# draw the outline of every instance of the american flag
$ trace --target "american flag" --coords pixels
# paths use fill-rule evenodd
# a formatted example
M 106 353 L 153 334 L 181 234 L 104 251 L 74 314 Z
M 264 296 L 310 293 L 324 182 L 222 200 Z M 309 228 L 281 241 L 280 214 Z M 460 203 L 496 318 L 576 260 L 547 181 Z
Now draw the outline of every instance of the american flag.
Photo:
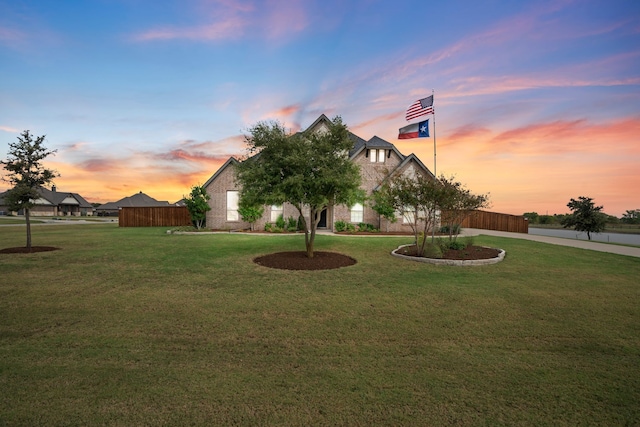
M 409 121 L 421 116 L 434 113 L 433 106 L 433 95 L 416 101 L 410 105 L 406 112 L 406 120 Z

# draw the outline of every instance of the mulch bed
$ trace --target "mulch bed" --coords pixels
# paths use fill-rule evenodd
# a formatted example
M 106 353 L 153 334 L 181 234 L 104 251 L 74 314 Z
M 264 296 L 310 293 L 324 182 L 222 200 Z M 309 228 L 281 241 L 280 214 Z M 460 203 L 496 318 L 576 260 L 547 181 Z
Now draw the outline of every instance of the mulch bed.
M 25 247 L 16 247 L 10 248 L 0 249 L 0 253 L 5 254 L 19 254 L 32 253 L 45 252 L 58 250 L 61 248 L 46 246 L 32 246 L 30 251 Z
M 274 253 L 258 257 L 254 259 L 255 263 L 265 267 L 289 270 L 320 270 L 333 269 L 350 266 L 358 263 L 355 259 L 339 253 L 331 252 L 314 251 L 314 258 L 308 258 L 305 251 L 291 251 L 289 252 L 282 252 Z
M 500 250 L 493 248 L 471 245 L 461 250 L 449 249 L 443 253 L 442 259 L 461 260 L 479 260 L 496 258 L 500 254 Z M 418 256 L 417 253 L 416 246 L 407 246 L 396 252 L 402 255 L 411 256 Z

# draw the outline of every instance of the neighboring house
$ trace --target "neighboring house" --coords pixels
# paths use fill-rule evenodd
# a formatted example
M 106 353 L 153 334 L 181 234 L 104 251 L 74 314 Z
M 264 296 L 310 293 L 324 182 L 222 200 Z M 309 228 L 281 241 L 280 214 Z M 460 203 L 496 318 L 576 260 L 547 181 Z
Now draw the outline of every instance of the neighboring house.
M 98 216 L 118 216 L 119 209 L 123 207 L 147 207 L 168 206 L 172 205 L 167 201 L 159 201 L 151 197 L 141 191 L 138 193 L 115 202 L 109 202 L 101 205 L 96 208 L 96 212 Z
M 388 177 L 398 174 L 406 174 L 413 176 L 418 173 L 433 177 L 432 172 L 413 154 L 405 156 L 392 144 L 376 136 L 367 141 L 350 132 L 353 146 L 349 153 L 350 159 L 360 166 L 361 186 L 368 196 Z M 249 228 L 249 224 L 243 221 L 238 213 L 239 187 L 235 180 L 234 166 L 239 161 L 231 157 L 205 182 L 204 187 L 211 198 L 209 202 L 211 209 L 207 214 L 206 223 L 208 227 L 215 229 L 240 229 Z M 381 230 L 398 231 L 412 231 L 406 219 L 399 214 L 396 223 L 392 223 L 382 217 L 366 203 L 349 206 L 340 205 L 327 207 L 323 212 L 318 228 L 332 230 L 336 221 L 341 221 L 357 224 L 362 222 L 372 224 Z M 262 229 L 267 222 L 274 222 L 282 214 L 285 219 L 291 217 L 297 218 L 299 214 L 296 208 L 288 204 L 280 206 L 266 206 L 263 217 L 256 224 L 256 229 Z M 330 120 L 323 114 L 304 132 L 315 132 L 323 129 Z
M 40 197 L 34 203 L 36 204 L 30 210 L 30 216 L 89 216 L 93 215 L 93 206 L 77 193 L 59 192 L 54 185 L 51 190 L 44 188 L 38 190 Z M 4 197 L 6 192 L 0 194 L 0 211 L 7 215 L 9 212 L 8 206 L 4 203 Z M 22 210 L 16 213 L 22 215 Z

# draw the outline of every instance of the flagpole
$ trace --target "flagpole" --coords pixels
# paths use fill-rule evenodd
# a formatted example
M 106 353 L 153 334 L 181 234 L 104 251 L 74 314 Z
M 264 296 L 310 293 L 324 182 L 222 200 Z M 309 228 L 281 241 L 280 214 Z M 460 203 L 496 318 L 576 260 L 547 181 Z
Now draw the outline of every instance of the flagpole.
M 435 111 L 435 107 L 433 107 L 433 123 L 434 157 L 434 176 L 436 180 L 437 178 L 436 154 L 436 128 Z M 434 206 L 433 216 L 432 237 L 432 244 L 434 243 L 435 239 L 436 216 L 436 210 Z M 432 88 L 432 98 L 435 102 L 434 90 Z
M 433 108 L 433 122 L 434 142 L 434 176 L 438 177 L 437 176 L 436 161 L 436 127 L 435 112 L 435 108 Z M 434 96 L 434 91 L 432 88 L 432 96 Z M 435 96 L 433 99 L 435 100 Z

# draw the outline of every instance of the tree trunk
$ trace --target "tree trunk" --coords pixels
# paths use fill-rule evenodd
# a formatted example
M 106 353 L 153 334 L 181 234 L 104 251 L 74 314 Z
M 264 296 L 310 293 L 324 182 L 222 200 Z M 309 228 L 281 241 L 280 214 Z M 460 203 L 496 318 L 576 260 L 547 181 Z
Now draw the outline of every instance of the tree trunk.
M 29 252 L 30 252 L 32 247 L 31 234 L 30 213 L 30 209 L 26 208 L 25 208 L 25 214 L 26 224 L 27 236 L 26 247 Z
M 310 207 L 310 216 L 309 233 L 306 234 L 306 250 L 308 258 L 314 258 L 314 243 L 318 221 L 319 221 L 318 215 L 316 210 Z

